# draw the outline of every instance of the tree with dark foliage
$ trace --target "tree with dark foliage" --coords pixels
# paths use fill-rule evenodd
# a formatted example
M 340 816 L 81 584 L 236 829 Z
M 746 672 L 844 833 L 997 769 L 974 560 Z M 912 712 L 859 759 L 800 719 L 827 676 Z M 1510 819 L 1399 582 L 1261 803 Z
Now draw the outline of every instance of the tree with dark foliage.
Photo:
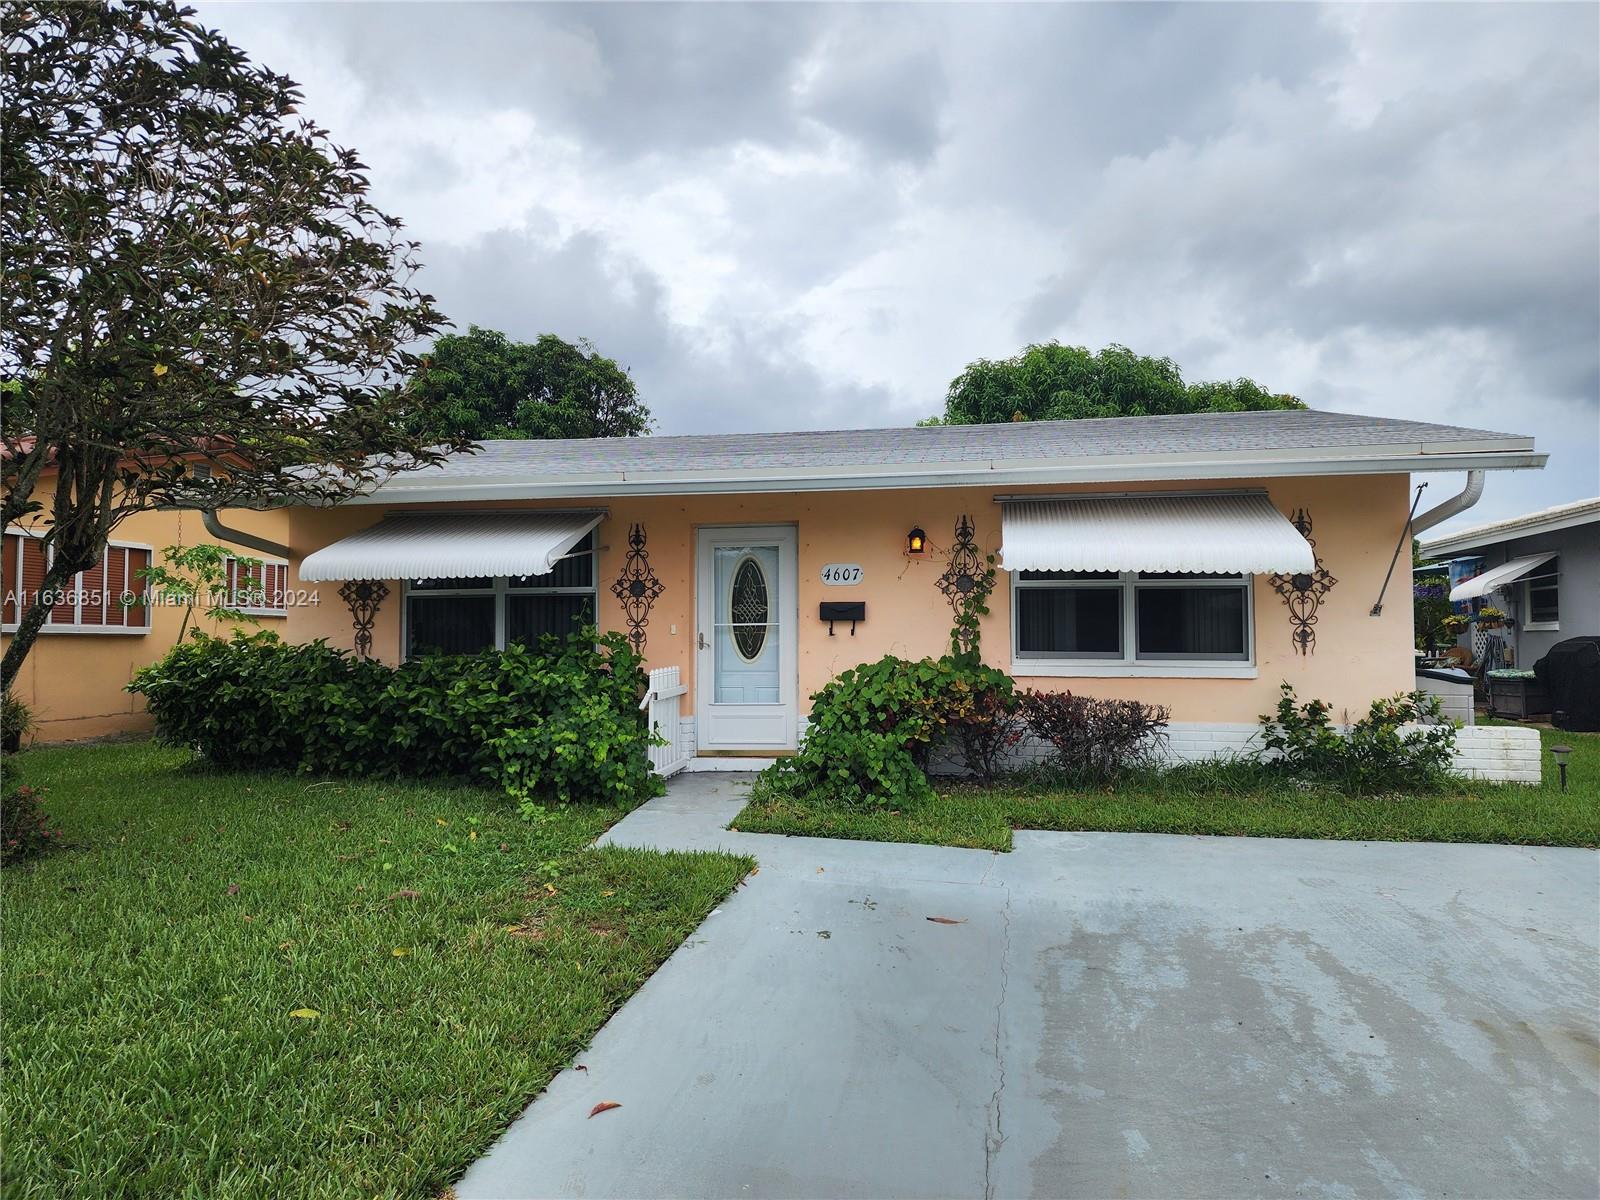
M 1291 395 L 1271 394 L 1250 379 L 1186 384 L 1175 362 L 1137 354 L 1114 344 L 1097 353 L 1053 342 L 1031 345 L 1013 358 L 997 361 L 981 359 L 971 363 L 949 385 L 944 417 L 928 423 L 967 424 L 1279 409 L 1305 409 L 1305 404 Z
M 0 176 L 3 185 L 4 282 L 0 313 L 0 404 L 5 524 L 30 516 L 55 552 L 42 592 L 58 590 L 98 560 L 114 527 L 131 513 L 173 503 L 210 507 L 327 501 L 368 487 L 388 473 L 437 463 L 444 450 L 405 427 L 402 381 L 418 364 L 404 348 L 433 335 L 443 322 L 430 297 L 412 285 L 417 245 L 401 238 L 401 222 L 370 203 L 365 165 L 312 122 L 297 115 L 298 85 L 262 66 L 167 0 L 114 0 L 110 3 L 6 4 L 1 14 L 5 79 Z M 0 687 L 10 686 L 49 608 L 32 596 L 0 669 Z
M 465 335 L 443 335 L 427 356 L 427 371 L 408 385 L 411 428 L 416 432 L 440 439 L 539 439 L 635 436 L 649 433 L 650 415 L 627 372 L 584 340 L 574 344 L 548 333 L 531 343 L 518 342 L 497 331 L 471 326 Z

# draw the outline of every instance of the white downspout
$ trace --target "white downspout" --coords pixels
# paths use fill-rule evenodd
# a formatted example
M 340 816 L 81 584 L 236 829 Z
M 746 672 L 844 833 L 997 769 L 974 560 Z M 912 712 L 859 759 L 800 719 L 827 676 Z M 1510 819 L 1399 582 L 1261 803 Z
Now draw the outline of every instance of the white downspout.
M 1459 494 L 1446 500 L 1415 517 L 1410 523 L 1410 532 L 1413 537 L 1474 506 L 1481 498 L 1484 488 L 1486 472 L 1482 469 L 1469 471 L 1465 486 Z
M 1461 492 L 1419 515 L 1414 515 L 1414 510 L 1427 483 L 1418 484 L 1412 504 L 1412 514 L 1403 528 L 1377 599 L 1370 611 L 1370 616 L 1377 617 L 1382 615 L 1384 597 L 1402 552 L 1418 534 L 1470 508 L 1481 498 L 1485 476 L 1484 470 L 1469 470 L 1465 486 Z

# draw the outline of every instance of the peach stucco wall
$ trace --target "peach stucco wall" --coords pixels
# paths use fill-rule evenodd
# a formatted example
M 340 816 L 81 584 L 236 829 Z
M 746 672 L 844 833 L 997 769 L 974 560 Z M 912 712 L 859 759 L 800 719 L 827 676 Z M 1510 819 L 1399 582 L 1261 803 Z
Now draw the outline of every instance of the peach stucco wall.
M 64 741 L 146 731 L 152 727 L 141 698 L 123 690 L 136 670 L 162 657 L 175 642 L 183 619 L 181 608 L 154 607 L 149 632 L 138 634 L 41 633 L 13 685 L 14 693 L 31 707 L 37 726 L 33 739 L 43 742 Z M 151 545 L 157 564 L 163 549 L 170 545 L 223 544 L 205 530 L 199 512 L 171 510 L 136 513 L 119 524 L 111 540 Z M 220 515 L 227 525 L 279 542 L 287 539 L 290 518 L 285 510 L 263 512 L 228 510 Z M 258 627 L 282 632 L 288 622 L 282 617 L 263 617 Z M 197 615 L 190 623 L 216 633 L 214 626 Z M 239 547 L 240 555 L 259 556 L 255 551 Z M 2 635 L 0 644 L 10 645 L 11 635 Z
M 798 676 L 802 713 L 808 696 L 842 669 L 890 653 L 913 658 L 942 652 L 947 644 L 952 610 L 935 586 L 960 513 L 972 514 L 983 550 L 999 550 L 1002 520 L 994 489 L 966 488 L 830 493 L 620 498 L 503 507 L 605 507 L 610 513 L 600 528 L 599 617 L 603 629 L 623 629 L 622 609 L 608 589 L 623 567 L 630 524 L 645 526 L 649 558 L 665 589 L 650 615 L 646 653 L 651 666 L 678 665 L 692 691 L 695 666 L 694 530 L 706 525 L 793 524 L 798 530 Z M 1025 685 L 1167 704 L 1175 721 L 1248 722 L 1272 707 L 1281 680 L 1342 710 L 1362 710 L 1372 699 L 1413 687 L 1409 574 L 1403 562 L 1380 618 L 1369 615 L 1406 517 L 1408 489 L 1406 476 L 1219 481 L 1205 487 L 1266 487 L 1279 511 L 1309 510 L 1318 551 L 1338 581 L 1319 611 L 1315 654 L 1294 654 L 1287 611 L 1264 577 L 1255 582 L 1256 678 L 1018 678 Z M 382 518 L 386 510 L 377 506 L 290 512 L 291 561 Z M 300 584 L 292 568 L 290 585 L 318 594 L 319 604 L 292 608 L 286 635 L 298 641 L 322 636 L 338 647 L 353 644 L 349 613 L 337 597 L 338 584 Z M 985 658 L 1010 670 L 1010 577 L 1002 570 L 982 631 Z M 393 593 L 380 611 L 374 630 L 374 652 L 388 662 L 401 656 L 399 583 L 390 583 Z M 853 638 L 841 627 L 831 639 L 817 615 L 820 600 L 865 600 L 868 616 Z M 860 563 L 864 581 L 854 587 L 824 587 L 819 568 L 829 562 Z M 923 558 L 907 558 L 904 537 L 913 525 L 926 529 L 932 548 Z M 1100 486 L 1034 488 L 1053 493 L 1108 490 Z M 1185 484 L 1149 485 L 1150 490 L 1185 490 Z

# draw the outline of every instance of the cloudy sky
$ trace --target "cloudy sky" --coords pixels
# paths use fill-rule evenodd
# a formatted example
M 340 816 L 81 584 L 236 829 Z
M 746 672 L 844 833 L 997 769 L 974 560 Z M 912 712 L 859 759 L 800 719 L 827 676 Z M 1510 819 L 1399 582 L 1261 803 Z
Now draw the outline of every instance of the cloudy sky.
M 306 110 L 370 163 L 376 199 L 423 241 L 427 285 L 456 324 L 588 338 L 631 370 L 663 433 L 903 424 L 940 411 L 947 382 L 969 361 L 1050 339 L 1097 348 L 1113 341 L 1176 360 L 1190 379 L 1246 376 L 1322 408 L 1439 420 L 1535 435 L 1553 457 L 1546 472 L 1495 476 L 1472 522 L 1600 493 L 1600 9 L 1593 5 L 1065 5 L 1061 6 L 577 5 L 412 3 L 203 5 L 201 18 L 306 88 Z M 1452 492 L 1459 477 L 1433 476 L 1427 503 Z

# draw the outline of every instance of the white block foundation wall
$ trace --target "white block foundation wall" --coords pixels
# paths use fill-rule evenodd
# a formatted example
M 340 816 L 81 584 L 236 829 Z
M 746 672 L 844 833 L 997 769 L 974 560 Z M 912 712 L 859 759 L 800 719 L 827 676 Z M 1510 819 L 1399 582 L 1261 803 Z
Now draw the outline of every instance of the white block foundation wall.
M 1236 757 L 1255 752 L 1260 726 L 1253 724 L 1174 723 L 1168 726 L 1164 759 L 1169 763 L 1191 762 L 1220 757 Z M 1029 736 L 1015 749 L 1012 756 L 1019 767 L 1045 762 L 1051 757 L 1051 748 L 1047 742 Z M 936 754 L 930 765 L 931 773 L 937 775 L 958 775 L 964 772 L 956 757 L 948 751 Z
M 1542 776 L 1542 751 L 1539 730 L 1522 726 L 1491 726 L 1476 725 L 1457 730 L 1454 768 L 1457 773 L 1476 779 L 1540 784 Z
M 1457 729 L 1453 769 L 1464 776 L 1483 780 L 1537 784 L 1541 781 L 1542 755 L 1538 730 L 1528 727 L 1475 725 Z M 1233 757 L 1255 753 L 1260 727 L 1254 724 L 1198 723 L 1174 723 L 1169 726 L 1166 757 L 1169 762 L 1193 762 L 1215 757 Z M 1030 738 L 1015 751 L 1019 766 L 1047 759 L 1048 745 Z M 720 769 L 714 764 L 725 763 L 727 770 L 749 770 L 751 759 L 697 759 L 698 769 Z M 942 775 L 961 774 L 959 764 L 948 755 L 940 755 L 931 764 L 932 773 Z M 681 719 L 684 743 L 692 749 L 695 745 L 695 721 L 690 717 Z

